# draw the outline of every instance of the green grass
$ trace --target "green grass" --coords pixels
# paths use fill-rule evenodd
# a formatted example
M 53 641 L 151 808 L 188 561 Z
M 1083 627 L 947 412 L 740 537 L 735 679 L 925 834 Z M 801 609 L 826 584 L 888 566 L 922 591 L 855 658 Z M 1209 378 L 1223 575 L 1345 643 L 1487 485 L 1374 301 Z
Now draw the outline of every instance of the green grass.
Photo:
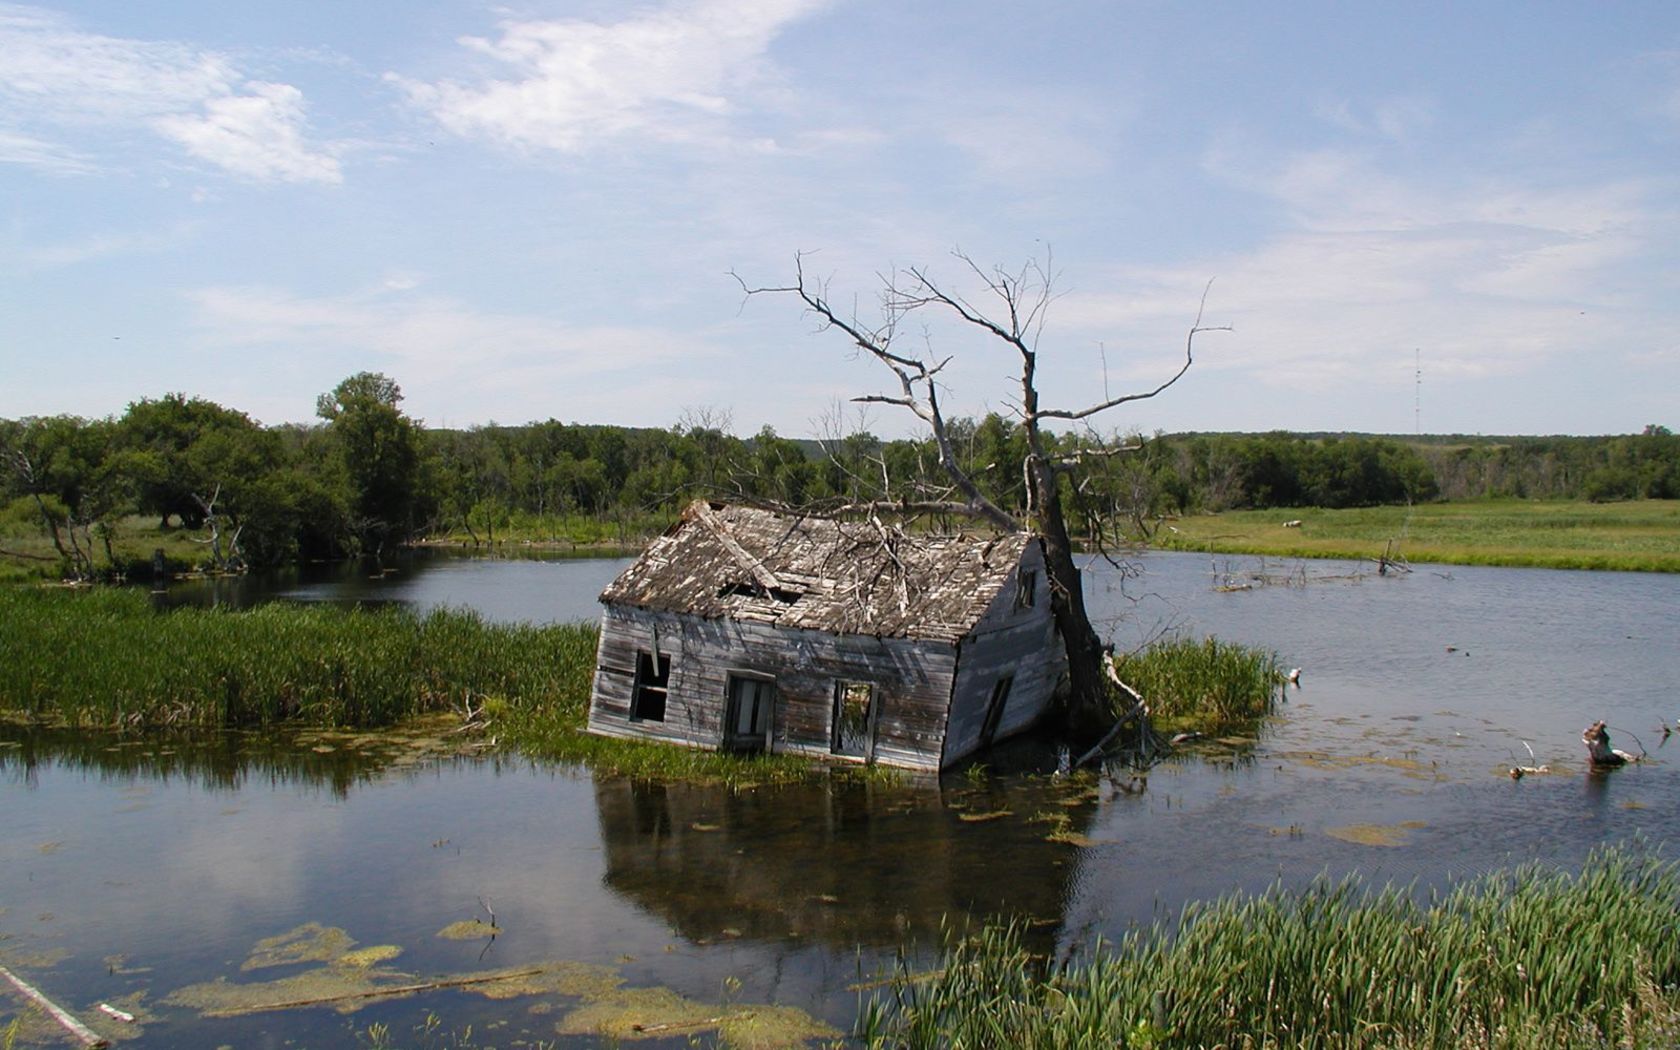
M 540 515 L 517 512 L 495 521 L 491 529 L 475 518 L 476 543 L 483 547 L 535 547 L 633 553 L 640 551 L 648 539 L 660 535 L 676 517 L 676 510 L 614 518 L 604 518 L 587 515 Z M 462 524 L 456 522 L 432 532 L 420 541 L 423 545 L 473 545 L 475 538 Z
M 195 542 L 204 533 L 175 527 L 160 530 L 156 517 L 128 516 L 112 523 L 112 549 L 117 562 L 113 567 L 101 541 L 94 540 L 93 561 L 97 571 L 149 577 L 154 551 L 161 548 L 171 572 L 189 571 L 207 559 L 206 546 Z M 42 527 L 32 501 L 20 499 L 0 510 L 0 584 L 63 579 L 67 569 Z
M 580 686 L 585 695 L 594 657 L 594 631 L 587 626 L 515 627 L 487 624 L 470 612 L 442 610 L 420 617 L 393 608 L 361 609 L 272 604 L 246 612 L 190 608 L 154 612 L 145 593 L 130 589 L 97 588 L 80 591 L 39 588 L 0 589 L 0 708 L 69 726 L 93 728 L 242 728 L 292 721 L 313 725 L 378 727 L 416 716 L 489 703 L 548 710 L 575 703 Z
M 895 772 L 868 766 L 834 769 L 789 756 L 745 756 L 596 737 L 585 732 L 598 632 L 592 623 L 545 626 L 488 624 L 471 611 L 439 610 L 420 617 L 400 608 L 350 609 L 324 605 L 268 604 L 249 611 L 183 608 L 160 613 L 135 589 L 0 588 L 0 716 L 74 728 L 128 730 L 332 727 L 380 728 L 452 711 L 478 725 L 476 739 L 536 759 L 584 762 L 602 772 L 654 779 L 693 779 L 745 784 L 834 776 L 892 779 Z
M 1160 921 L 1062 966 L 1048 965 L 1026 952 L 1018 927 L 995 927 L 949 944 L 939 967 L 930 973 L 898 972 L 886 991 L 861 1005 L 857 1028 L 867 1045 L 902 1047 L 1197 1047 L 1408 1048 L 1673 1046 L 1680 1035 L 1680 947 L 1680 878 L 1638 846 L 1598 851 L 1577 876 L 1534 865 L 1488 876 L 1422 902 L 1400 888 L 1370 892 L 1357 880 L 1320 880 L 1301 890 L 1235 896 L 1187 907 L 1176 927 Z
M 1117 674 L 1147 700 L 1152 718 L 1159 728 L 1191 728 L 1210 733 L 1250 728 L 1273 710 L 1284 678 L 1276 652 L 1211 639 L 1178 638 L 1158 642 L 1137 653 L 1117 657 Z
M 1412 562 L 1671 572 L 1680 572 L 1680 501 L 1637 501 L 1620 503 L 1554 502 L 1510 500 L 1334 510 L 1306 508 L 1232 512 L 1179 519 L 1158 532 L 1153 542 L 1160 548 L 1306 558 L 1375 558 L 1383 554 L 1386 543 L 1395 539 L 1399 553 Z M 1300 520 L 1298 528 L 1283 528 L 1284 521 Z

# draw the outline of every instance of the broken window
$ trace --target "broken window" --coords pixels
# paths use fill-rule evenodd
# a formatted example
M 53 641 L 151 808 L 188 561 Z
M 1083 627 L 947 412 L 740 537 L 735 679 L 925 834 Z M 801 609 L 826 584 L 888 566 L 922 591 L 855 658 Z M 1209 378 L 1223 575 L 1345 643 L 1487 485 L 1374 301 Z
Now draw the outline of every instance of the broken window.
M 1004 676 L 995 683 L 982 726 L 979 741 L 981 747 L 989 747 L 1002 720 L 1013 681 L 1013 676 Z
M 632 696 L 631 720 L 663 722 L 665 717 L 670 669 L 670 656 L 663 654 L 653 654 L 637 651 L 637 667 Z
M 868 758 L 870 753 L 874 687 L 868 682 L 838 681 L 835 687 L 831 748 L 833 754 Z
M 1015 609 L 1020 610 L 1030 609 L 1036 605 L 1036 594 L 1037 574 L 1036 570 L 1022 568 L 1017 571 L 1017 588 L 1014 605 Z

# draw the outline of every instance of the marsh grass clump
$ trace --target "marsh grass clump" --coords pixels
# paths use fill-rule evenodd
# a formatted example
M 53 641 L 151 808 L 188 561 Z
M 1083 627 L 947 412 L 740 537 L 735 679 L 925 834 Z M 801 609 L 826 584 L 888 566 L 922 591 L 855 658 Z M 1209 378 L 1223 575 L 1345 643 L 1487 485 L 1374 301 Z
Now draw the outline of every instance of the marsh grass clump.
M 1138 653 L 1116 658 L 1118 676 L 1148 701 L 1152 718 L 1161 726 L 1185 725 L 1210 733 L 1251 726 L 1273 711 L 1284 678 L 1276 652 L 1210 638 L 1201 639 L 1179 638 L 1157 642 Z
M 587 625 L 489 625 L 473 612 L 443 609 L 419 616 L 403 610 L 272 604 L 248 611 L 186 608 L 158 612 L 139 591 L 103 588 L 82 591 L 11 587 L 0 591 L 0 711 L 79 728 L 248 728 L 290 723 L 326 726 L 379 727 L 432 712 L 480 709 L 492 703 L 581 720 L 594 660 L 595 630 Z
M 939 966 L 929 974 L 903 971 L 860 1009 L 857 1031 L 868 1045 L 916 1048 L 970 1046 L 1107 1047 L 1530 1048 L 1672 1045 L 1680 1030 L 1680 940 L 1672 935 L 1680 915 L 1680 877 L 1641 846 L 1601 849 L 1575 875 L 1534 864 L 1484 877 L 1423 899 L 1406 889 L 1367 890 L 1358 879 L 1318 880 L 1303 889 L 1236 895 L 1186 908 L 1176 925 L 1158 921 L 1113 944 L 1098 944 L 1086 957 L 1056 966 L 1026 951 L 1019 926 L 994 927 L 949 943 Z

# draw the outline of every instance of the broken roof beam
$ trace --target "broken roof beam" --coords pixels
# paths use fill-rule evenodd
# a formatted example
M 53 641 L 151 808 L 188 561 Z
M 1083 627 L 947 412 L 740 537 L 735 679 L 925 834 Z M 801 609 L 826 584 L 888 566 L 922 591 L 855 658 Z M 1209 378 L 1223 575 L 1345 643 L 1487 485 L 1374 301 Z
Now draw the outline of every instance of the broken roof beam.
M 766 594 L 776 591 L 796 592 L 804 589 L 790 587 L 741 546 L 730 532 L 726 524 L 707 501 L 700 500 L 691 505 L 692 516 L 708 529 L 734 561 L 747 572 Z

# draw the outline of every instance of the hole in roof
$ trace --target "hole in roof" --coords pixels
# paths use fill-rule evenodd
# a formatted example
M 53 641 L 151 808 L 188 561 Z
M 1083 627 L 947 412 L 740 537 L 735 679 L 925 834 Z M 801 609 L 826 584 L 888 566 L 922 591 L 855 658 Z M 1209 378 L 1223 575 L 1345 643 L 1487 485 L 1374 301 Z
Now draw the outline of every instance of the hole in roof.
M 752 598 L 768 597 L 782 604 L 790 605 L 796 603 L 804 594 L 781 588 L 764 588 L 752 582 L 741 581 L 728 584 L 718 590 L 718 597 L 741 596 Z

